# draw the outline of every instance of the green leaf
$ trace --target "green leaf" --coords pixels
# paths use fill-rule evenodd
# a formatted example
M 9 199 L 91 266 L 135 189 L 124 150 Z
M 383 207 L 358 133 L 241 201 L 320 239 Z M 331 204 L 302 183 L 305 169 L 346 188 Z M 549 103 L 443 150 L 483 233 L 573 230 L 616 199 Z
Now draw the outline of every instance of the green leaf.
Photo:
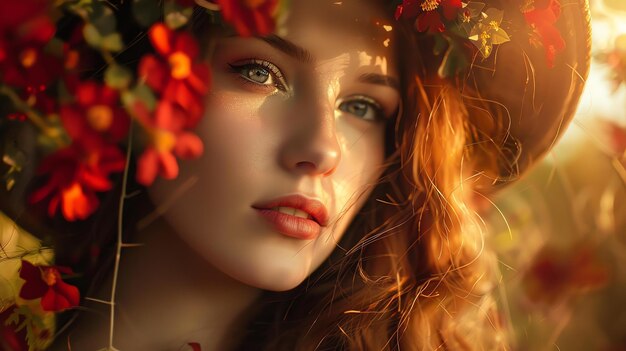
M 121 90 L 127 88 L 130 84 L 133 78 L 131 71 L 125 67 L 120 65 L 114 64 L 107 68 L 104 74 L 104 80 L 107 85 L 112 88 L 117 90 Z
M 181 10 L 177 10 L 169 12 L 166 11 L 165 16 L 165 22 L 168 27 L 174 30 L 182 27 L 186 25 L 189 21 L 193 13 L 193 8 L 185 8 Z M 166 2 L 166 9 L 168 7 Z
M 136 101 L 140 101 L 147 107 L 149 111 L 153 111 L 155 109 L 157 101 L 154 93 L 147 85 L 143 84 L 138 84 L 131 90 L 127 91 L 122 94 L 122 101 L 127 110 L 131 111 L 133 105 Z
M 89 45 L 95 48 L 100 48 L 102 45 L 102 37 L 96 28 L 91 24 L 86 24 L 83 30 L 83 35 L 85 39 Z
M 109 51 L 115 52 L 120 51 L 123 49 L 123 43 L 121 35 L 118 33 L 114 33 L 108 35 L 102 39 L 101 43 L 102 49 Z
M 19 316 L 20 314 L 18 309 L 16 308 L 15 308 L 8 318 L 5 321 L 5 326 L 9 326 L 13 324 L 17 325 L 19 322 Z
M 63 49 L 64 43 L 60 38 L 54 37 L 46 44 L 45 49 L 45 51 L 57 57 L 63 57 Z
M 100 16 L 91 18 L 91 23 L 97 28 L 99 33 L 104 36 L 115 32 L 117 24 L 115 16 L 110 8 L 106 7 L 103 12 Z
M 434 36 L 435 43 L 434 44 L 433 50 L 433 54 L 438 56 L 445 52 L 449 48 L 449 44 L 448 40 L 444 37 L 440 35 L 436 35 L 438 36 Z
M 161 6 L 153 0 L 134 0 L 132 10 L 133 15 L 139 24 L 144 27 L 149 27 L 159 19 L 162 14 L 161 10 Z
M 438 70 L 438 75 L 443 78 L 451 78 L 457 75 L 462 73 L 468 67 L 469 63 L 463 51 L 463 48 L 457 44 L 452 43 L 446 52 L 443 58 L 440 66 Z

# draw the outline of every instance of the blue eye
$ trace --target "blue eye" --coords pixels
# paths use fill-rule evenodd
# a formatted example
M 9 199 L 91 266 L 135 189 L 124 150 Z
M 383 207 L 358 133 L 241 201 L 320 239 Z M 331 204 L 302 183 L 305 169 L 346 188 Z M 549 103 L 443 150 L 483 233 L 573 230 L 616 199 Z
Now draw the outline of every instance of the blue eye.
M 286 82 L 282 73 L 279 68 L 270 62 L 256 59 L 252 59 L 239 64 L 228 64 L 234 72 L 238 74 L 244 79 L 249 82 L 263 86 L 274 87 L 282 91 L 286 91 Z
M 244 77 L 254 82 L 261 84 L 265 84 L 269 85 L 273 84 L 272 79 L 270 72 L 263 68 L 259 67 L 247 67 L 242 70 L 243 75 L 245 73 Z
M 382 107 L 378 103 L 372 99 L 368 97 L 364 96 L 355 96 L 350 98 L 350 100 L 344 101 L 341 102 L 338 107 L 339 110 L 349 113 L 362 119 L 370 121 L 378 121 L 384 119 L 384 115 Z

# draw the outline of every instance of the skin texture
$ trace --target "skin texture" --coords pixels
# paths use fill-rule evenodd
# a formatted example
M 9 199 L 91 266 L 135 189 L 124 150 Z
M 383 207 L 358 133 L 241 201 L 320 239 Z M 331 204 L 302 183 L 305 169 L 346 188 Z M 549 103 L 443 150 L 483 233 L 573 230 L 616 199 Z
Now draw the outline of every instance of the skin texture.
M 205 149 L 202 158 L 181 162 L 181 175 L 174 181 L 159 181 L 147 190 L 162 217 L 144 227 L 133 239 L 143 246 L 123 250 L 117 287 L 114 344 L 119 350 L 164 350 L 183 349 L 188 342 L 199 342 L 204 350 L 229 350 L 251 316 L 246 312 L 263 289 L 279 291 L 293 288 L 305 280 L 331 253 L 383 170 L 385 117 L 392 119 L 401 101 L 395 88 L 363 78 L 363 74 L 383 74 L 397 79 L 392 45 L 387 46 L 389 33 L 375 16 L 380 12 L 363 1 L 345 2 L 339 7 L 331 2 L 292 0 L 290 17 L 283 19 L 278 35 L 310 51 L 296 59 L 262 39 L 233 37 L 217 39 L 215 54 L 211 58 L 213 78 L 212 89 L 206 100 L 206 115 L 195 131 L 203 140 Z M 330 224 L 313 240 L 296 239 L 278 233 L 251 205 L 294 193 L 323 202 L 330 216 Z M 87 299 L 84 314 L 67 335 L 60 337 L 52 350 L 66 350 L 69 343 L 74 350 L 98 350 L 109 343 L 109 307 Z M 250 65 L 251 59 L 272 62 L 284 77 L 261 75 L 257 82 L 250 81 L 261 72 Z M 92 298 L 109 299 L 112 279 L 108 281 Z M 382 111 L 377 114 L 363 103 L 364 99 L 380 105 Z
M 231 37 L 218 39 L 212 60 L 213 88 L 207 99 L 207 113 L 196 131 L 206 146 L 203 156 L 196 160 L 181 162 L 181 173 L 176 181 L 160 181 L 148 190 L 156 205 L 168 207 L 164 217 L 177 235 L 210 264 L 231 277 L 253 287 L 278 291 L 293 289 L 327 258 L 365 200 L 382 171 L 385 120 L 396 112 L 400 99 L 397 90 L 387 85 L 363 81 L 364 74 L 379 74 L 397 78 L 391 46 L 385 46 L 386 33 L 381 24 L 375 25 L 377 13 L 368 3 L 336 5 L 294 1 L 279 36 L 307 50 L 308 54 L 295 57 L 277 47 L 276 39 L 268 41 L 258 38 Z M 251 205 L 294 193 L 321 201 L 329 212 L 330 222 L 314 240 L 297 239 L 278 233 Z M 378 119 L 370 120 L 376 115 L 374 106 L 358 110 L 368 98 L 380 105 L 382 112 Z

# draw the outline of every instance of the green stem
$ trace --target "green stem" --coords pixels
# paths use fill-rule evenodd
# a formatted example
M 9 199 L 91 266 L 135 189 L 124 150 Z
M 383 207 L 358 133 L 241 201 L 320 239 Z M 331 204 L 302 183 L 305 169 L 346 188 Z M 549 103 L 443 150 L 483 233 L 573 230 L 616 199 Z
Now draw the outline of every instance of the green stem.
M 115 306 L 116 290 L 117 286 L 119 269 L 120 265 L 121 253 L 123 246 L 123 214 L 125 199 L 127 196 L 127 187 L 129 168 L 130 159 L 132 147 L 132 137 L 133 133 L 132 131 L 133 123 L 131 123 L 128 134 L 128 143 L 126 155 L 126 164 L 124 170 L 122 181 L 122 189 L 119 201 L 117 232 L 116 251 L 115 258 L 111 291 L 110 306 L 110 319 L 109 342 L 109 349 L 114 350 L 113 342 L 115 313 Z
M 26 115 L 28 119 L 46 135 L 54 140 L 60 146 L 64 146 L 65 142 L 60 137 L 60 135 L 56 129 L 52 127 L 35 111 L 25 102 L 21 99 L 13 89 L 5 85 L 0 85 L 0 94 L 4 95 L 9 98 L 16 109 Z

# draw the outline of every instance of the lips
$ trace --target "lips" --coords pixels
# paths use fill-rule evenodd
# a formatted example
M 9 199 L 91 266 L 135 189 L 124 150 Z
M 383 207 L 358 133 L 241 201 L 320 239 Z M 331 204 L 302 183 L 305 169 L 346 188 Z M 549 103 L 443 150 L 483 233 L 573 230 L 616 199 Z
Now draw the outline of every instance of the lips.
M 326 226 L 328 222 L 328 212 L 325 206 L 319 201 L 311 199 L 301 195 L 291 195 L 253 204 L 252 207 L 280 233 L 287 236 L 299 239 L 309 240 L 314 239 L 319 236 L 322 227 Z

